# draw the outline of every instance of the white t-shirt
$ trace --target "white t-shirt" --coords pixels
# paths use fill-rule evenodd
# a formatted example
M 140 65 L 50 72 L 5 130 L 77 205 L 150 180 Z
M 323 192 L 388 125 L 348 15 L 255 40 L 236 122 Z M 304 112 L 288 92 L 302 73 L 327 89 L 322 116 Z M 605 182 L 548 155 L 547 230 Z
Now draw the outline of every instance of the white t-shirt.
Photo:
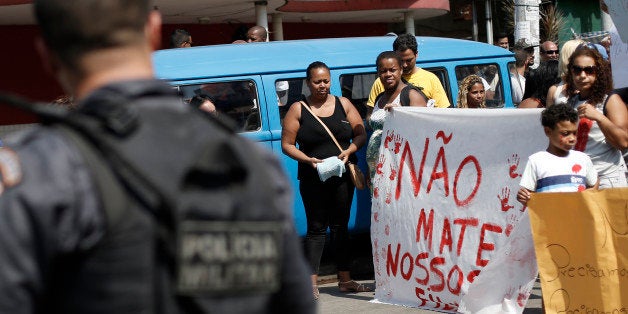
M 557 87 L 554 93 L 553 98 L 554 104 L 567 104 L 568 100 L 569 97 L 567 96 L 565 88 L 566 86 L 564 81 L 561 81 L 557 86 Z
M 593 186 L 597 182 L 598 176 L 589 157 L 585 154 L 578 151 L 570 150 L 568 155 L 564 157 L 557 156 L 546 151 L 541 151 L 534 154 L 529 157 L 519 185 L 531 191 L 540 192 L 575 192 L 584 190 L 588 187 Z
M 519 104 L 522 100 L 525 89 L 526 80 L 524 76 L 517 73 L 512 73 L 510 74 L 511 80 L 512 92 L 513 102 L 517 104 Z

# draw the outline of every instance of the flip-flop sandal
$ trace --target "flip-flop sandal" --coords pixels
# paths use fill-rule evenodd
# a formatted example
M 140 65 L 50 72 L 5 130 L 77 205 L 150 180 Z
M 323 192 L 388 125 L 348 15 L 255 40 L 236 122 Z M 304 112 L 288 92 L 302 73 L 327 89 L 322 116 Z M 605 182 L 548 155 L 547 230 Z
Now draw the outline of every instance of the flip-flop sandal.
M 357 282 L 353 280 L 348 281 L 344 282 L 339 282 L 338 285 L 341 292 L 371 292 L 372 290 L 371 288 L 363 284 Z

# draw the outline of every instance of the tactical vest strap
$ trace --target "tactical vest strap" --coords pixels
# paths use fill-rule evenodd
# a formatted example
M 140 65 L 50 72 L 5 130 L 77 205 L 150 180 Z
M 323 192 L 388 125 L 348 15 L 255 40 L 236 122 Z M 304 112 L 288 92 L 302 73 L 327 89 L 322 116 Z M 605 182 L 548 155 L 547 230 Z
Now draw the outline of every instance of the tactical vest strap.
M 124 210 L 128 208 L 128 199 L 126 194 L 104 160 L 95 153 L 95 148 L 82 137 L 73 130 L 63 125 L 57 125 L 57 129 L 61 131 L 65 136 L 73 142 L 83 156 L 88 168 L 93 172 L 93 178 L 100 197 L 100 204 L 102 204 L 106 217 L 107 227 L 108 231 L 113 226 L 117 224 L 119 220 L 123 218 Z

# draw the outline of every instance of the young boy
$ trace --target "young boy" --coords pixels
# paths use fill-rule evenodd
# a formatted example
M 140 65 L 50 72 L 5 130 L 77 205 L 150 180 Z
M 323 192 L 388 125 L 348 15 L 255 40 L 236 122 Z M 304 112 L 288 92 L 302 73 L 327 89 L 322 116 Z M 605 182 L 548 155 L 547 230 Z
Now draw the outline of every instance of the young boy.
M 582 191 L 588 188 L 597 189 L 599 182 L 597 173 L 593 167 L 591 159 L 584 153 L 572 150 L 576 142 L 576 136 L 578 124 L 578 115 L 576 111 L 567 105 L 554 105 L 544 110 L 541 115 L 541 122 L 549 142 L 547 149 L 533 154 L 529 158 L 520 183 L 520 189 L 517 194 L 517 200 L 526 206 L 532 192 L 571 192 Z

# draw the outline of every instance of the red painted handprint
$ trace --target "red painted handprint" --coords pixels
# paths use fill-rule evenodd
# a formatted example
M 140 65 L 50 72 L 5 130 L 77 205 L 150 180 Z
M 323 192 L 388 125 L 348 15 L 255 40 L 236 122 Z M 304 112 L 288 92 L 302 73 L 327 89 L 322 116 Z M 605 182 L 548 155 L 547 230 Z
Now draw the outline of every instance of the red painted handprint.
M 501 211 L 506 212 L 511 209 L 515 207 L 509 204 L 510 190 L 507 186 L 501 189 L 501 194 L 498 194 L 497 196 L 501 203 Z
M 390 147 L 387 145 L 392 141 L 394 134 L 395 136 L 394 131 L 390 132 L 391 131 L 387 131 L 386 138 L 385 136 L 384 143 L 384 147 L 386 148 Z
M 514 215 L 509 215 L 507 219 L 507 225 L 505 231 L 505 233 L 507 237 L 510 236 L 511 233 L 514 228 L 515 225 L 518 221 L 518 216 L 513 214 Z
M 386 204 L 390 204 L 392 200 L 392 193 L 388 191 L 387 190 L 385 197 L 385 202 Z
M 513 178 L 522 177 L 520 176 L 522 175 L 517 173 L 517 169 L 519 165 L 520 159 L 518 155 L 519 154 L 514 154 L 509 158 L 508 159 L 508 163 L 510 164 L 509 169 L 509 174 L 511 178 Z
M 391 165 L 391 169 L 389 179 L 392 181 L 394 181 L 397 175 L 397 170 L 393 167 Z
M 404 140 L 398 133 L 394 138 L 394 153 L 397 154 L 399 153 L 401 145 L 404 141 Z
M 376 167 L 376 174 L 378 175 L 382 175 L 383 173 L 382 169 L 384 164 L 386 160 L 384 154 L 380 154 Z

